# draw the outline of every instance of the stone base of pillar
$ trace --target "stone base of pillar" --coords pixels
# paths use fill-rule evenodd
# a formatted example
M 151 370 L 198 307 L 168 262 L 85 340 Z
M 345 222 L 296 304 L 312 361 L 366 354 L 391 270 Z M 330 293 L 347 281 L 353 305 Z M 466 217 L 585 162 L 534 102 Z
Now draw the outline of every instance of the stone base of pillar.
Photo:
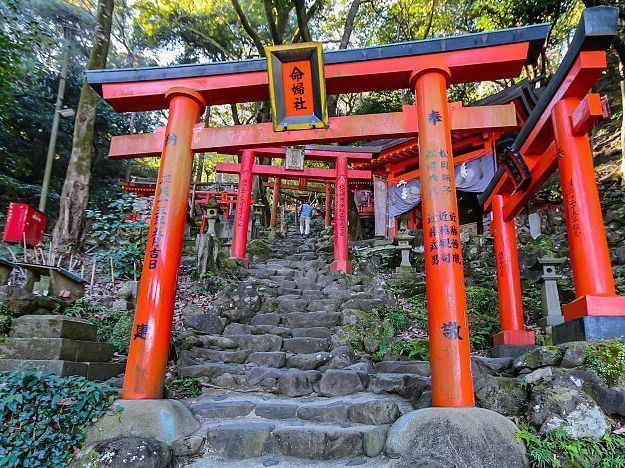
M 586 316 L 557 325 L 552 328 L 552 338 L 554 344 L 579 341 L 621 340 L 625 339 L 625 316 Z
M 534 331 L 518 330 L 505 330 L 498 333 L 493 336 L 493 345 L 519 345 L 523 346 L 536 344 L 535 343 Z
M 563 314 L 566 322 L 574 320 L 579 318 L 591 316 L 608 316 L 625 317 L 625 296 L 596 296 L 586 295 L 576 299 L 572 302 L 563 306 Z
M 330 272 L 342 272 L 351 274 L 352 272 L 352 263 L 348 261 L 344 260 L 335 260 L 330 264 L 329 268 Z
M 521 355 L 527 352 L 536 347 L 536 345 L 514 345 L 503 344 L 494 346 L 489 351 L 489 356 L 492 358 L 516 358 Z

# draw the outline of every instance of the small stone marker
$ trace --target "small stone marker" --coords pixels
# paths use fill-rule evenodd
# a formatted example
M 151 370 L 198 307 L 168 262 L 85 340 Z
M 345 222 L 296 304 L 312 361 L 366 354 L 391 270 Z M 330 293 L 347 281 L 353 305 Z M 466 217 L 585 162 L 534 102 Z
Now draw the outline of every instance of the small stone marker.
M 537 213 L 531 213 L 528 218 L 529 222 L 530 236 L 531 234 L 532 239 L 537 239 L 541 234 L 541 226 L 540 215 Z

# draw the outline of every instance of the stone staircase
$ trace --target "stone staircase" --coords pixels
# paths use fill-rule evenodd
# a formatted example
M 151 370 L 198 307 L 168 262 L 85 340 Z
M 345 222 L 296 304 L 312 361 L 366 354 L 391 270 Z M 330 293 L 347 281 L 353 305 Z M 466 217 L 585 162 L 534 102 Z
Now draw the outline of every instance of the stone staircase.
M 364 285 L 359 277 L 328 272 L 329 255 L 315 239 L 293 236 L 273 242 L 271 258 L 253 263 L 235 289 L 225 291 L 216 299 L 212 312 L 221 318 L 221 325 L 207 315 L 187 318 L 185 322 L 195 332 L 186 337 L 177 363 L 180 376 L 200 378 L 209 391 L 200 398 L 185 402 L 202 423 L 200 448 L 195 444 L 182 444 L 175 450 L 187 466 L 227 466 L 227 460 L 238 460 L 231 466 L 244 466 L 242 459 L 251 466 L 325 466 L 379 464 L 383 458 L 383 448 L 388 428 L 397 418 L 417 405 L 427 406 L 430 384 L 429 362 L 419 361 L 388 361 L 375 363 L 358 357 L 341 339 L 341 326 L 356 321 L 358 312 L 382 305 L 391 300 L 383 284 Z

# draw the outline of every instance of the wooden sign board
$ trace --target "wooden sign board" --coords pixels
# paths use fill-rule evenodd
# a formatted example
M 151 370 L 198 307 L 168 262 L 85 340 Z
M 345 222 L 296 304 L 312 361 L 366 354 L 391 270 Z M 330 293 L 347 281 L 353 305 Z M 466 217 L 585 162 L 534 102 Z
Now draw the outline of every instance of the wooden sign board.
M 285 161 L 284 165 L 286 169 L 295 170 L 304 170 L 304 161 L 305 151 L 304 147 L 296 147 L 286 147 Z
M 266 46 L 267 66 L 269 77 L 270 98 L 274 131 L 300 130 L 307 129 L 328 128 L 328 117 L 321 43 L 303 43 L 280 46 Z

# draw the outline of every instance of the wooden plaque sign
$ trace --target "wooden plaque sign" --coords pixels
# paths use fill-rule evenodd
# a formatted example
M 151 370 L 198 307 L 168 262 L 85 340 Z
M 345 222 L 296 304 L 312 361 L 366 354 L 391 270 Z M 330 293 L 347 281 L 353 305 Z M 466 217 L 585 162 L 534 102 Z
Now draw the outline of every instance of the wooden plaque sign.
M 304 170 L 304 163 L 305 149 L 302 147 L 296 147 L 287 147 L 286 150 L 285 160 L 285 164 L 286 169 L 293 170 Z
M 320 43 L 303 43 L 283 46 L 266 46 L 267 65 L 269 77 L 270 97 L 274 131 L 296 130 L 318 128 L 328 128 L 328 118 L 322 54 L 322 48 Z

